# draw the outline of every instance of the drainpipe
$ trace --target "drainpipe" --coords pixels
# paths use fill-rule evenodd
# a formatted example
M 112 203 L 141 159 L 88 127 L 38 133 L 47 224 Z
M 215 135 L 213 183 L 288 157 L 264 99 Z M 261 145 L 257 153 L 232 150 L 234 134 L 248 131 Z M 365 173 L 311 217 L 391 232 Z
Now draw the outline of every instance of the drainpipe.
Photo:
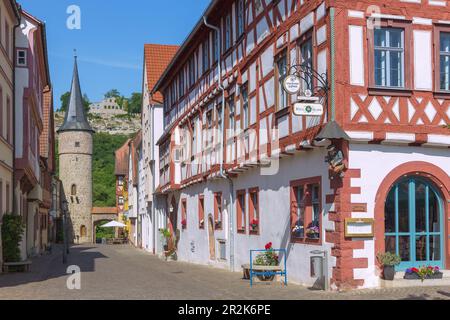
M 154 142 L 155 138 L 154 136 L 155 132 L 154 127 L 154 109 L 155 108 L 151 107 L 150 112 L 150 117 L 151 128 L 150 126 L 151 134 L 151 162 L 150 167 L 152 174 L 152 200 L 151 211 L 153 226 L 153 253 L 156 254 L 157 252 L 157 244 L 156 246 L 157 237 L 156 237 L 158 225 L 159 225 L 159 221 L 157 221 L 157 216 L 155 212 L 155 186 L 156 188 L 155 179 L 155 161 L 154 156 L 155 158 Z M 151 96 L 150 91 L 149 94 Z
M 335 40 L 335 8 L 331 6 L 330 11 L 330 21 L 331 45 L 331 49 L 330 47 L 331 53 L 331 121 L 335 121 L 335 54 L 336 50 L 335 49 L 336 45 Z
M 17 12 L 18 23 L 14 25 L 13 32 L 13 64 L 12 71 L 13 75 L 12 106 L 12 132 L 13 144 L 12 167 L 13 171 L 12 178 L 12 209 L 13 213 L 16 213 L 17 205 L 16 200 L 16 183 L 15 178 L 16 174 L 15 170 L 16 166 L 15 162 L 16 142 L 16 127 L 15 123 L 16 119 L 16 72 L 15 68 L 17 54 L 16 53 L 16 30 L 20 27 L 21 21 L 21 17 L 20 12 Z M 0 223 L 1 226 L 1 220 Z
M 222 101 L 221 116 L 222 120 L 220 128 L 220 139 L 221 145 L 220 158 L 220 169 L 219 174 L 221 178 L 227 179 L 230 185 L 229 214 L 228 224 L 229 226 L 230 252 L 230 270 L 233 271 L 235 270 L 234 263 L 234 212 L 234 186 L 233 181 L 230 177 L 225 174 L 223 166 L 224 140 L 224 132 L 225 110 L 225 91 L 223 85 L 221 73 L 222 73 L 221 60 L 222 53 L 221 50 L 221 35 L 220 28 L 212 25 L 207 22 L 207 17 L 203 15 L 203 19 L 205 26 L 216 31 L 218 40 L 219 47 L 218 70 L 218 86 L 222 93 Z

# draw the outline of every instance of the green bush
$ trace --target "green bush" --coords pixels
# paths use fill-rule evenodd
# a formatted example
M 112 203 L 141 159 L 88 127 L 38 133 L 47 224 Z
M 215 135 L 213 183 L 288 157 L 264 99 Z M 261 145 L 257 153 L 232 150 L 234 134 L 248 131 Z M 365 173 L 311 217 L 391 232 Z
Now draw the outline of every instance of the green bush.
M 3 253 L 3 258 L 4 262 L 20 262 L 21 258 L 19 245 L 22 239 L 25 228 L 22 221 L 22 217 L 16 215 L 10 214 L 5 214 L 3 217 L 2 231 Z

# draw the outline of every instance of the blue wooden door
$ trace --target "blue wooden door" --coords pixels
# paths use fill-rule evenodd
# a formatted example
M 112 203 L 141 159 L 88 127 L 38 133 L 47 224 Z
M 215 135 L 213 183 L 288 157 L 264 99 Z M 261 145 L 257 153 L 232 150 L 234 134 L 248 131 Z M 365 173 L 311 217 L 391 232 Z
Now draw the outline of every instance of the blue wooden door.
M 405 270 L 411 267 L 420 267 L 426 265 L 444 267 L 444 234 L 443 211 L 443 204 L 439 194 L 429 181 L 419 178 L 407 178 L 398 182 L 391 190 L 387 198 L 385 208 L 385 242 L 386 252 L 392 252 L 397 254 L 401 257 L 402 261 L 396 270 Z

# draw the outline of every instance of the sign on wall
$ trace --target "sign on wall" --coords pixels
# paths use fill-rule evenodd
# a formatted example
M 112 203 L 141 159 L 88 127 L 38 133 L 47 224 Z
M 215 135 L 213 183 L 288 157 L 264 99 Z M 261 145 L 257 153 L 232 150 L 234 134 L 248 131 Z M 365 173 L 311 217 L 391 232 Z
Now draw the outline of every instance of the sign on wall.
M 369 238 L 374 237 L 374 219 L 352 219 L 348 218 L 350 219 L 345 219 L 345 237 L 350 238 Z
M 293 107 L 293 111 L 294 115 L 299 116 L 322 116 L 324 112 L 324 109 L 322 104 L 318 103 L 295 103 Z
M 289 75 L 284 79 L 283 83 L 283 87 L 285 91 L 289 94 L 293 95 L 299 92 L 301 88 L 301 79 L 298 77 L 294 75 Z

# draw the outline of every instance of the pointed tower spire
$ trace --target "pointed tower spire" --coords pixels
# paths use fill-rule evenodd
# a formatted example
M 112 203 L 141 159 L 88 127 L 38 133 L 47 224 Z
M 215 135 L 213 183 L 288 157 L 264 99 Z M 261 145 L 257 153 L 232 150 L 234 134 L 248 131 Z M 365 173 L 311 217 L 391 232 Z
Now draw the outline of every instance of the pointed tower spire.
M 71 131 L 89 131 L 94 132 L 87 120 L 84 110 L 83 99 L 79 80 L 77 63 L 77 59 L 76 50 L 74 50 L 74 67 L 72 83 L 71 87 L 70 98 L 68 107 L 66 111 L 65 120 L 63 124 L 59 129 L 58 132 Z

